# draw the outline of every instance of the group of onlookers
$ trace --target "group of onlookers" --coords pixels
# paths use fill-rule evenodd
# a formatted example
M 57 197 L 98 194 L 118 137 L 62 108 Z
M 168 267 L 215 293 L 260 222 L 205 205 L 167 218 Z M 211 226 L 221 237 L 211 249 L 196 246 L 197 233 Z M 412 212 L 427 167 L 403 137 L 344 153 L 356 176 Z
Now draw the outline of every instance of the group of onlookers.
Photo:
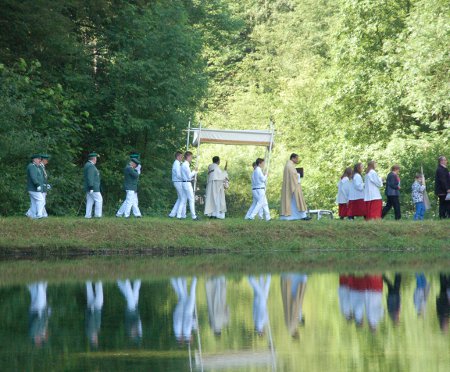
M 346 168 L 338 184 L 338 192 L 336 200 L 339 206 L 339 217 L 343 219 L 348 218 L 363 217 L 367 220 L 384 218 L 393 207 L 396 221 L 401 219 L 400 199 L 401 181 L 399 176 L 400 170 L 400 165 L 393 165 L 385 181 L 376 173 L 376 161 L 368 161 L 363 180 L 363 163 L 358 163 L 351 167 Z M 447 157 L 439 156 L 435 179 L 435 193 L 439 200 L 439 218 L 450 218 L 450 175 L 447 165 Z M 426 193 L 425 179 L 423 173 L 417 173 L 412 186 L 412 200 L 415 206 L 414 220 L 423 220 L 426 211 L 429 207 L 428 197 Z M 380 190 L 385 185 L 386 202 L 383 208 L 383 199 Z

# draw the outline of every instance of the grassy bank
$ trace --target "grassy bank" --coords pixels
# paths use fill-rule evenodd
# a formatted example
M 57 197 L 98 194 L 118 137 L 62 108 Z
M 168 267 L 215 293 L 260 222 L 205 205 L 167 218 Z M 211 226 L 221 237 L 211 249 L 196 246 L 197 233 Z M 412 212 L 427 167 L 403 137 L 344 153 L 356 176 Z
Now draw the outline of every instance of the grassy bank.
M 232 252 L 241 253 L 262 252 L 305 252 L 310 250 L 317 254 L 326 253 L 336 250 L 347 253 L 365 251 L 413 251 L 417 253 L 432 253 L 440 256 L 449 254 L 450 246 L 450 223 L 446 221 L 427 221 L 420 223 L 409 221 L 374 221 L 370 222 L 358 221 L 329 221 L 331 220 L 290 222 L 280 221 L 245 221 L 238 219 L 229 219 L 224 221 L 206 220 L 198 222 L 173 220 L 166 218 L 121 219 L 109 218 L 88 220 L 68 217 L 37 220 L 17 217 L 0 219 L 0 251 L 2 255 L 49 256 L 71 254 L 109 254 L 148 253 L 170 255 L 191 253 Z

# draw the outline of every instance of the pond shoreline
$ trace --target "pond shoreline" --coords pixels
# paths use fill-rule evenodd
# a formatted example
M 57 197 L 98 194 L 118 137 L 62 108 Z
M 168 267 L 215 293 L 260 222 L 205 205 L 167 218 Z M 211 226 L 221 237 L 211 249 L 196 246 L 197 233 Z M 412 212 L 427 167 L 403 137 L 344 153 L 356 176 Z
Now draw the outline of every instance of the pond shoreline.
M 205 220 L 198 222 L 172 220 L 168 218 L 117 219 L 108 217 L 96 220 L 70 217 L 53 217 L 41 220 L 32 220 L 22 217 L 0 218 L 0 256 L 80 255 L 129 254 L 186 255 L 204 253 L 230 253 L 283 251 L 300 252 L 310 249 L 323 253 L 327 250 L 393 250 L 434 250 L 436 254 L 447 253 L 450 249 L 450 224 L 446 221 L 426 221 L 422 222 L 408 221 L 348 221 L 330 220 L 289 222 L 285 221 L 247 221 L 231 218 L 223 221 Z

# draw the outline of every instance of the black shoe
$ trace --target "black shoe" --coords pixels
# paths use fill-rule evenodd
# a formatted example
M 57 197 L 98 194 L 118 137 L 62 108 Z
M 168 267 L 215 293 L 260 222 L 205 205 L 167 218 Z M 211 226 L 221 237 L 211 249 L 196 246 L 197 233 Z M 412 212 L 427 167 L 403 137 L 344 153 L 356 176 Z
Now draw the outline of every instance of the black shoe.
M 308 216 L 308 217 L 303 218 L 300 220 L 308 221 L 312 219 L 312 218 Z

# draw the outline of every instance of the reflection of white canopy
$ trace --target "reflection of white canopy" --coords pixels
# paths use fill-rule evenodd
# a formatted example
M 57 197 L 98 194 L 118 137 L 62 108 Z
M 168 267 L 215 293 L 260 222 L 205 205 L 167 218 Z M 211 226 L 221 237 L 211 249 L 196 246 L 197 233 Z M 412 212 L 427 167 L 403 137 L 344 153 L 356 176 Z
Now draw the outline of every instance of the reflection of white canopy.
M 249 130 L 224 130 L 196 128 L 192 129 L 193 135 L 193 145 L 197 146 L 201 143 L 225 144 L 236 145 L 245 145 L 264 146 L 269 147 L 273 146 L 273 131 Z

